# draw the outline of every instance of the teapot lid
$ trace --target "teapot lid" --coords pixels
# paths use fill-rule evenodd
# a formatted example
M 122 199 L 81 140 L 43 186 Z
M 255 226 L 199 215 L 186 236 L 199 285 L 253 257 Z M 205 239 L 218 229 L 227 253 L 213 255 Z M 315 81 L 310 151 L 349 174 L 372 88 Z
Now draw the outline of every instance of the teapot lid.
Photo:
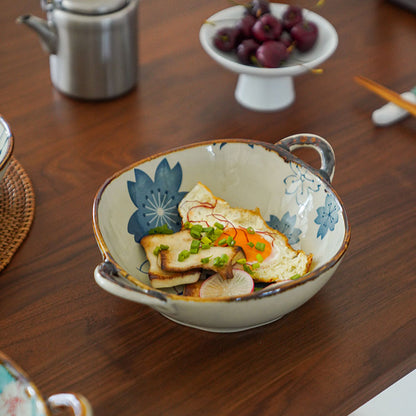
M 93 15 L 98 15 L 110 13 L 120 9 L 124 7 L 130 0 L 42 0 L 42 4 L 44 9 L 49 10 L 56 8 L 66 10 L 70 12 L 82 14 Z

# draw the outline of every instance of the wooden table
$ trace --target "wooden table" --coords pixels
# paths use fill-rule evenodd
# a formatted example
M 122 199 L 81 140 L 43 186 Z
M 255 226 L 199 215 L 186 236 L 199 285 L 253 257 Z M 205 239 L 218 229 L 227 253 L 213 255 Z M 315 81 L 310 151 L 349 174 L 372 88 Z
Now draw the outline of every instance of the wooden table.
M 297 98 L 292 106 L 280 112 L 260 113 L 244 109 L 234 100 L 235 75 L 221 68 L 204 53 L 198 41 L 198 29 L 205 18 L 228 5 L 224 0 L 143 1 L 140 5 L 140 71 L 137 89 L 119 99 L 106 102 L 82 102 L 65 97 L 50 85 L 48 59 L 34 34 L 14 21 L 19 15 L 29 13 L 42 15 L 38 0 L 20 0 L 3 7 L 0 17 L 0 113 L 9 121 L 15 136 L 15 156 L 31 178 L 36 196 L 35 218 L 28 237 L 0 276 L 0 349 L 20 364 L 31 376 L 45 397 L 57 392 L 78 391 L 88 397 L 97 415 L 236 415 L 335 416 L 346 415 L 416 367 L 415 240 L 416 118 L 409 118 L 390 127 L 375 127 L 371 121 L 371 112 L 385 103 L 353 82 L 353 75 L 365 75 L 401 93 L 416 85 L 416 15 L 382 0 L 327 1 L 318 13 L 333 23 L 339 34 L 339 45 L 334 55 L 322 65 L 323 75 L 304 74 L 295 79 Z M 92 231 L 92 203 L 96 190 L 114 172 L 142 158 L 173 147 L 212 138 L 242 137 L 274 142 L 286 136 L 305 131 L 326 137 L 338 157 L 333 185 L 346 206 L 352 228 L 351 243 L 343 263 L 328 284 L 305 305 L 273 324 L 236 334 L 212 334 L 177 325 L 147 307 L 111 296 L 96 285 L 92 272 L 101 259 Z M 316 156 L 304 153 L 303 158 L 313 165 Z M 299 4 L 313 9 L 315 2 L 303 0 Z

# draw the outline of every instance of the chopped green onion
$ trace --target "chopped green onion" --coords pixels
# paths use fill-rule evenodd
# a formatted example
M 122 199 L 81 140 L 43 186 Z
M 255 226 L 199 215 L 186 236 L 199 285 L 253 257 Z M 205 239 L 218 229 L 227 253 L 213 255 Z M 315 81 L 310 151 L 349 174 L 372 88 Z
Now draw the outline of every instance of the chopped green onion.
M 197 254 L 199 251 L 200 245 L 200 241 L 198 240 L 194 240 L 191 242 L 190 253 L 193 254 Z
M 231 236 L 228 236 L 227 241 L 228 246 L 232 246 L 231 247 L 235 245 L 236 242 L 235 241 Z
M 249 234 L 255 234 L 255 229 L 254 231 L 253 227 L 249 226 L 251 227 L 249 227 L 246 229 Z
M 248 246 L 252 248 L 253 246 L 254 248 L 254 243 L 250 241 L 246 244 L 248 244 Z
M 238 259 L 236 262 L 236 263 L 244 265 L 245 263 L 246 265 L 247 260 L 244 258 L 240 258 L 242 259 Z
M 221 258 L 219 257 L 215 257 L 214 260 L 213 265 L 219 267 L 220 267 L 224 264 L 221 264 Z
M 162 244 L 160 245 L 153 250 L 153 254 L 155 254 L 157 256 L 160 252 L 160 251 L 164 250 L 168 250 L 169 248 L 169 246 Z
M 208 256 L 210 257 L 201 258 L 201 262 L 202 264 L 206 264 L 210 262 L 209 261 L 212 256 Z
M 203 228 L 202 225 L 198 224 L 196 224 L 191 227 L 190 232 L 191 236 L 194 238 L 200 239 L 201 237 L 201 233 Z
M 224 225 L 218 222 L 215 222 L 214 225 L 215 227 L 221 230 L 225 229 L 224 228 Z
M 289 279 L 291 280 L 295 280 L 301 277 L 301 275 L 300 274 L 296 274 Z
M 220 237 L 222 233 L 222 230 L 217 228 L 218 229 L 215 229 L 213 233 L 213 237 L 212 240 L 214 241 Z
M 191 223 L 188 221 L 183 224 L 183 228 L 188 229 L 192 228 L 191 227 Z
M 261 255 L 262 254 L 256 254 L 256 258 L 258 262 L 259 263 L 263 262 L 264 259 L 263 258 Z
M 214 260 L 214 261 L 213 265 L 217 267 L 223 267 L 228 261 L 228 255 L 224 254 L 220 257 L 216 257 Z
M 260 264 L 258 263 L 253 263 L 252 266 L 253 271 L 254 269 L 258 269 L 260 266 Z
M 251 269 L 249 265 L 245 264 L 243 266 L 244 271 L 245 271 L 251 275 L 252 273 L 253 275 L 253 270 Z
M 164 225 L 153 228 L 148 231 L 149 236 L 150 235 L 157 234 L 173 234 L 173 230 L 170 229 L 166 223 Z
M 203 236 L 201 239 L 201 243 L 204 244 L 211 244 L 212 242 L 207 236 Z
M 256 249 L 260 251 L 264 251 L 266 246 L 265 243 L 259 242 L 257 242 L 255 246 Z
M 201 244 L 201 247 L 199 248 L 204 249 L 208 249 L 212 246 L 211 243 L 207 243 L 209 244 Z
M 219 235 L 216 234 L 214 229 L 211 230 L 207 231 L 204 237 L 203 238 L 209 239 L 211 243 L 212 242 L 215 241 L 222 233 L 221 229 Z
M 188 250 L 184 250 L 180 252 L 178 256 L 178 261 L 182 262 L 183 261 L 189 257 L 190 256 L 190 252 Z
M 202 231 L 208 234 L 214 231 L 214 227 L 210 227 L 212 226 L 204 228 L 203 229 Z
M 220 246 L 225 245 L 227 242 L 228 241 L 224 238 L 220 240 L 219 239 L 218 244 Z

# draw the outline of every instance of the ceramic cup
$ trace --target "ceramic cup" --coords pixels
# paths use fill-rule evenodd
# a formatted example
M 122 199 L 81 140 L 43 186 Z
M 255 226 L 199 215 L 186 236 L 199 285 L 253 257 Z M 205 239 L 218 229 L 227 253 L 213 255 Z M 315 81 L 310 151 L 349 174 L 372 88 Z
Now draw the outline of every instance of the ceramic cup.
M 50 416 L 59 414 L 59 410 L 70 409 L 74 416 L 92 416 L 93 412 L 87 399 L 81 395 L 74 393 L 63 393 L 51 395 L 46 401 L 44 399 L 35 385 L 24 371 L 4 353 L 0 352 L 0 416 Z

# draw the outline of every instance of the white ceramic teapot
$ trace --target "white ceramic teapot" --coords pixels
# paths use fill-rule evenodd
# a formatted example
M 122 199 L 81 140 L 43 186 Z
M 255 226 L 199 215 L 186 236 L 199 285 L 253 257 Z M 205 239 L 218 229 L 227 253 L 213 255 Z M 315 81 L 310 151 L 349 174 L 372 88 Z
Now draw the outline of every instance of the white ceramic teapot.
M 41 0 L 41 4 L 47 15 L 46 20 L 30 15 L 20 16 L 17 21 L 26 25 L 35 30 L 40 37 L 42 44 L 50 56 L 50 70 L 52 83 L 59 91 L 76 98 L 96 100 L 116 97 L 128 91 L 134 87 L 137 81 L 138 51 L 138 0 Z

